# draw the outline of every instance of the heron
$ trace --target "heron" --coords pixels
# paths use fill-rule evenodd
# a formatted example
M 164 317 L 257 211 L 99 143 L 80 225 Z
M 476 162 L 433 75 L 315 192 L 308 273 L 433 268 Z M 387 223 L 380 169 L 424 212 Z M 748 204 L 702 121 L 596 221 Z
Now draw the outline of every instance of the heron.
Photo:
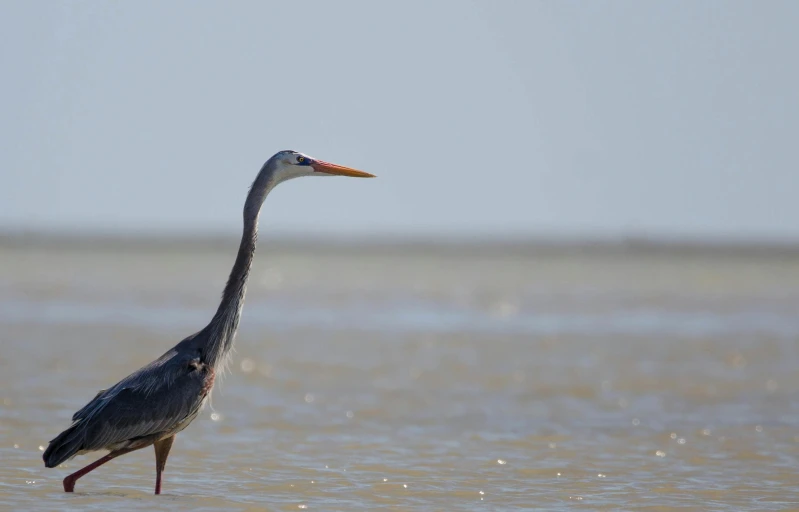
M 297 177 L 335 175 L 368 178 L 376 176 L 352 168 L 326 162 L 293 150 L 284 150 L 277 153 L 265 162 L 251 185 L 243 209 L 243 233 L 236 258 L 223 291 L 218 309 L 205 327 L 182 340 L 157 359 L 135 371 L 112 386 L 97 393 L 95 397 L 73 415 L 71 425 L 51 441 L 43 455 L 45 466 L 52 469 L 77 455 L 107 449 L 108 454 L 63 479 L 64 492 L 73 492 L 78 479 L 114 458 L 150 446 L 154 446 L 156 467 L 155 495 L 161 494 L 161 479 L 175 436 L 189 425 L 203 409 L 212 391 L 216 376 L 224 372 L 235 340 L 245 298 L 246 286 L 256 248 L 259 214 L 266 196 L 278 184 Z

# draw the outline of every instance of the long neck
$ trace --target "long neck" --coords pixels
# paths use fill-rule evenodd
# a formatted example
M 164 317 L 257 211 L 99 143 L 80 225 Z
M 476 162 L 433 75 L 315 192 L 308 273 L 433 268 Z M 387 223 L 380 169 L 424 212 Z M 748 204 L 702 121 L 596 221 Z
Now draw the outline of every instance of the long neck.
M 220 304 L 214 316 L 208 326 L 206 358 L 206 362 L 216 368 L 224 365 L 234 342 L 245 298 L 247 282 L 254 257 L 257 239 L 258 219 L 262 203 L 272 186 L 271 182 L 259 183 L 260 176 L 253 184 L 246 200 L 244 210 L 244 223 L 242 237 L 236 259 L 223 292 Z

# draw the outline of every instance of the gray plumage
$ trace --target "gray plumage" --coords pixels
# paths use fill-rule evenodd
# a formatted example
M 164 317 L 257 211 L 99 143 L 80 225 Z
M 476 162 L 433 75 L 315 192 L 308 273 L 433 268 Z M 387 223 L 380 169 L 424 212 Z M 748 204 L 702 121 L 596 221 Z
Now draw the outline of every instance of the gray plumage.
M 180 344 L 155 361 L 137 371 L 110 388 L 99 392 L 95 398 L 72 416 L 73 424 L 51 441 L 43 456 L 46 467 L 55 467 L 78 454 L 105 449 L 112 451 L 131 447 L 173 435 L 184 429 L 196 416 L 202 408 L 213 384 L 213 369 L 203 363 L 197 351 L 181 349 Z M 193 336 L 186 339 L 182 344 L 197 337 Z
M 78 454 L 103 449 L 111 450 L 109 456 L 68 477 L 64 482 L 64 490 L 71 491 L 77 478 L 115 456 L 155 443 L 158 471 L 155 494 L 160 493 L 160 474 L 171 446 L 173 436 L 188 426 L 203 408 L 211 392 L 216 375 L 223 372 L 232 348 L 238 327 L 246 291 L 246 286 L 256 247 L 259 211 L 269 191 L 280 182 L 297 177 L 318 174 L 337 174 L 362 177 L 372 177 L 366 173 L 316 160 L 291 150 L 278 152 L 264 164 L 250 188 L 243 210 L 243 233 L 236 259 L 223 292 L 220 304 L 209 324 L 195 334 L 190 335 L 160 357 L 109 388 L 101 391 L 72 417 L 73 424 L 51 441 L 43 456 L 46 467 L 55 467 Z M 159 454 L 159 441 L 168 443 L 163 454 Z

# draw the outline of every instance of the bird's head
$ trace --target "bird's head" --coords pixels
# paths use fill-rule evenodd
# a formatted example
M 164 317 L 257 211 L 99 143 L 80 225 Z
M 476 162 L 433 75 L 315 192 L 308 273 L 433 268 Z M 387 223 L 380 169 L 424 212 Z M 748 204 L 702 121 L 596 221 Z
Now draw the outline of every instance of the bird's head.
M 328 176 L 335 175 L 370 178 L 375 176 L 368 173 L 347 167 L 322 161 L 293 150 L 285 150 L 277 153 L 267 160 L 251 186 L 244 209 L 245 219 L 257 219 L 260 208 L 267 195 L 274 187 L 283 182 L 294 178 L 306 176 Z
M 285 150 L 277 153 L 267 162 L 267 166 L 272 167 L 273 176 L 276 183 L 282 182 L 293 178 L 305 176 L 327 176 L 336 175 L 353 177 L 370 178 L 375 176 L 369 173 L 343 166 L 326 162 L 292 150 Z

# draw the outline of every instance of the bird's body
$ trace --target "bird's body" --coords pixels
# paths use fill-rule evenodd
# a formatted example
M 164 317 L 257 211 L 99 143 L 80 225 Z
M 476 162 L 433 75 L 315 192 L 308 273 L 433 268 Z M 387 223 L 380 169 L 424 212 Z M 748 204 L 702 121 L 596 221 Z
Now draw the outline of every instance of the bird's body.
M 184 429 L 202 409 L 214 383 L 216 371 L 213 367 L 203 362 L 199 353 L 182 342 L 156 360 L 132 374 L 110 388 L 100 391 L 93 400 L 73 415 L 73 424 L 52 441 L 43 456 L 47 467 L 55 467 L 75 455 L 105 449 L 113 451 L 134 449 L 146 441 L 145 446 L 175 434 Z
M 161 475 L 175 435 L 187 427 L 201 411 L 211 392 L 216 376 L 224 370 L 236 335 L 245 295 L 247 282 L 256 247 L 258 218 L 261 206 L 268 192 L 279 183 L 291 178 L 319 173 L 364 177 L 372 177 L 366 173 L 316 160 L 293 151 L 280 151 L 266 162 L 253 183 L 244 206 L 244 228 L 238 253 L 223 293 L 219 308 L 207 326 L 186 338 L 154 361 L 136 371 L 113 386 L 100 392 L 86 405 L 74 414 L 72 425 L 51 441 L 43 456 L 46 467 L 55 467 L 76 455 L 104 449 L 111 451 L 108 455 L 65 478 L 64 490 L 71 493 L 78 478 L 117 456 L 152 445 L 156 453 L 156 495 L 161 491 Z

